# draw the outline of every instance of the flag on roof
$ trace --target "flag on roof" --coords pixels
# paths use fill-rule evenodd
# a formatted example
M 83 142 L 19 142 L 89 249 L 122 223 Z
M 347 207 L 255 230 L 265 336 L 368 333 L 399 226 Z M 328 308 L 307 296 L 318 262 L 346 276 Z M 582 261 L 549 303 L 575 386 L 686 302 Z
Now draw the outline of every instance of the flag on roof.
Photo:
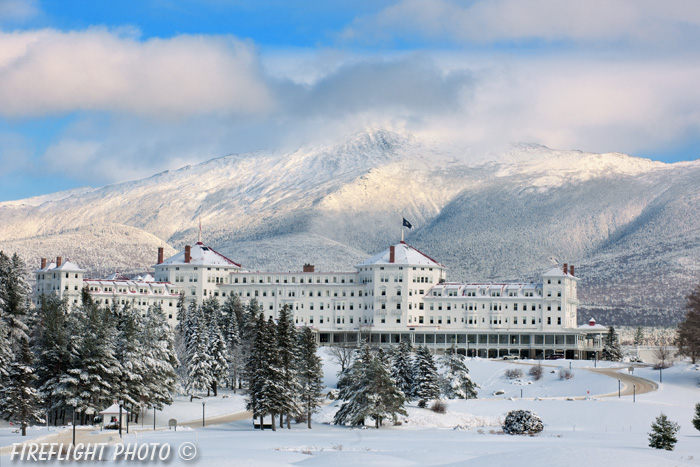
M 412 224 L 407 220 L 404 217 L 403 219 L 403 226 L 406 227 L 410 229 L 412 228 Z

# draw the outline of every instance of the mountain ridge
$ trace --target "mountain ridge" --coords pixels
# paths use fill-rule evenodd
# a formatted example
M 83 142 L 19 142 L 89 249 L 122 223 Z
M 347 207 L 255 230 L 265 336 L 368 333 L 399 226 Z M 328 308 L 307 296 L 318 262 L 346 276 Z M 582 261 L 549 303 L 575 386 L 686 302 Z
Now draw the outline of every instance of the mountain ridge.
M 233 154 L 133 181 L 90 189 L 67 196 L 57 195 L 40 204 L 0 203 L 0 249 L 16 248 L 33 265 L 42 256 L 71 255 L 80 265 L 94 271 L 125 266 L 126 235 L 144 242 L 144 247 L 166 246 L 170 252 L 196 240 L 198 219 L 202 220 L 206 243 L 249 268 L 260 270 L 298 270 L 304 262 L 316 263 L 322 270 L 346 269 L 400 238 L 401 217 L 409 218 L 414 226 L 405 239 L 449 267 L 448 280 L 531 280 L 558 263 L 575 263 L 581 279 L 582 314 L 595 313 L 598 320 L 619 324 L 673 324 L 680 319 L 685 296 L 700 277 L 698 233 L 700 229 L 700 161 L 667 164 L 617 153 L 600 154 L 552 149 L 532 144 L 517 144 L 498 154 L 482 154 L 377 129 L 353 134 L 336 144 L 301 147 L 295 150 Z M 135 273 L 152 266 L 147 250 L 134 249 L 131 268 Z M 71 242 L 93 245 L 80 247 L 60 241 L 63 231 L 70 231 Z

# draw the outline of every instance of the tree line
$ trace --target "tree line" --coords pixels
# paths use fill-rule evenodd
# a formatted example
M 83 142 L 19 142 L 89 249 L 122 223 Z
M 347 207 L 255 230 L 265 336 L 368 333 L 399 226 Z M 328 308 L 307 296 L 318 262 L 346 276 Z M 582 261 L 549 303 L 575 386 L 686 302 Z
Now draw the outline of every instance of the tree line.
M 37 422 L 65 424 L 67 415 L 76 418 L 76 424 L 92 423 L 99 412 L 117 400 L 121 400 L 137 422 L 141 406 L 161 409 L 172 402 L 172 393 L 175 387 L 178 362 L 174 347 L 173 333 L 160 306 L 152 306 L 144 316 L 127 303 L 122 306 L 100 307 L 86 290 L 82 290 L 81 303 L 70 310 L 67 302 L 52 294 L 40 296 L 36 307 L 30 307 L 30 289 L 25 263 L 16 255 L 10 258 L 0 251 L 0 411 L 5 418 L 18 424 L 24 436 L 29 424 Z

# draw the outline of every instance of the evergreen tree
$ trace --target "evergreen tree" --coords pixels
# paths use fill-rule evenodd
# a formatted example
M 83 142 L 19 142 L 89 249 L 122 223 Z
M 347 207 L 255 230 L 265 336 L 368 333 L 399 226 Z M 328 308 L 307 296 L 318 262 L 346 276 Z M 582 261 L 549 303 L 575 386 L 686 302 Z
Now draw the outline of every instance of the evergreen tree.
M 336 413 L 334 417 L 334 423 L 340 425 L 349 425 L 353 426 L 364 425 L 365 420 L 370 414 L 370 398 L 372 389 L 369 384 L 368 370 L 372 361 L 372 357 L 369 346 L 366 341 L 363 341 L 359 350 L 351 365 L 345 372 L 341 374 L 342 383 L 339 382 L 339 398 L 344 401 L 340 408 Z
M 115 355 L 121 366 L 122 373 L 119 382 L 119 399 L 124 400 L 124 404 L 130 412 L 134 413 L 141 400 L 141 396 L 145 396 L 146 392 L 143 376 L 146 372 L 145 362 L 146 358 L 144 344 L 141 340 L 143 336 L 141 317 L 139 313 L 127 302 L 120 310 L 116 304 L 112 309 L 115 313 L 117 334 Z
M 28 272 L 25 263 L 16 253 L 10 258 L 0 250 L 0 318 L 5 321 L 11 343 L 19 344 L 23 338 L 29 340 L 27 325 L 25 321 L 29 306 L 29 297 L 31 293 L 31 288 L 28 281 Z
M 37 386 L 44 403 L 45 410 L 53 412 L 53 423 L 57 423 L 59 410 L 63 409 L 63 399 L 57 395 L 60 385 L 61 376 L 66 373 L 71 361 L 70 346 L 70 339 L 68 325 L 68 305 L 66 299 L 62 300 L 53 294 L 40 296 L 37 313 L 39 318 L 39 323 L 36 330 L 35 353 L 37 357 Z
M 297 398 L 300 387 L 298 379 L 298 373 L 295 367 L 295 355 L 297 352 L 297 338 L 295 329 L 292 320 L 292 314 L 290 306 L 285 304 L 279 313 L 278 323 L 276 327 L 277 332 L 276 351 L 278 354 L 280 367 L 282 372 L 284 390 L 281 396 L 280 404 L 281 408 L 280 415 L 280 427 L 282 427 L 283 420 L 282 419 L 285 414 L 287 418 L 287 428 L 290 429 L 290 420 L 291 414 L 300 412 L 297 402 Z
M 262 415 L 259 401 L 263 385 L 263 377 L 262 370 L 266 364 L 267 356 L 270 352 L 270 348 L 265 340 L 265 322 L 262 314 L 257 314 L 254 322 L 250 318 L 246 323 L 247 337 L 251 344 L 251 349 L 246 355 L 245 369 L 246 377 L 248 384 L 248 391 L 246 399 L 246 409 L 252 412 L 254 419 L 260 416 L 261 428 L 262 428 Z
M 298 356 L 296 366 L 298 374 L 299 384 L 299 399 L 301 404 L 301 408 L 306 416 L 308 429 L 311 429 L 311 417 L 319 408 L 323 400 L 323 385 L 322 381 L 323 377 L 323 372 L 320 358 L 317 354 L 317 346 L 315 337 L 309 327 L 304 327 L 299 334 Z
M 679 354 L 690 357 L 694 364 L 700 355 L 700 286 L 699 284 L 687 298 L 686 309 L 686 315 L 683 321 L 678 325 L 676 339 Z
M 619 342 L 618 336 L 614 328 L 615 327 L 610 326 L 607 333 L 605 338 L 605 342 L 603 350 L 603 359 L 611 361 L 618 361 L 622 360 L 622 351 Z
M 262 338 L 266 346 L 270 349 L 262 367 L 262 383 L 260 392 L 258 395 L 258 403 L 261 416 L 268 415 L 272 416 L 272 429 L 276 432 L 275 417 L 276 413 L 281 416 L 289 409 L 286 395 L 287 387 L 280 353 L 276 347 L 277 331 L 271 316 L 263 329 Z
M 235 393 L 237 388 L 238 378 L 243 366 L 243 356 L 241 350 L 241 343 L 239 319 L 243 312 L 243 307 L 237 294 L 230 294 L 222 307 L 222 318 L 224 322 L 224 337 L 226 344 L 228 368 L 231 385 Z
M 700 403 L 699 403 L 695 405 L 695 414 L 693 420 L 692 418 L 692 423 L 696 430 L 700 431 Z
M 144 384 L 149 404 L 153 408 L 162 410 L 163 406 L 172 404 L 172 394 L 175 388 L 177 377 L 175 370 L 179 364 L 174 347 L 174 339 L 173 332 L 159 304 L 150 307 L 143 327 L 141 341 L 144 347 L 145 362 Z
M 18 423 L 21 428 L 22 436 L 26 436 L 26 428 L 33 421 L 41 421 L 41 412 L 38 407 L 42 400 L 34 386 L 36 378 L 33 367 L 34 359 L 27 338 L 23 337 L 20 342 L 15 361 L 11 365 L 8 373 L 7 384 L 3 392 L 3 405 L 4 417 L 10 421 Z
M 188 309 L 185 298 L 184 292 L 180 293 L 176 307 L 177 310 L 176 315 L 177 322 L 176 329 L 178 331 L 183 331 L 184 323 L 186 322 Z
M 640 326 L 638 326 L 635 333 L 634 340 L 634 345 L 639 346 L 639 345 L 643 345 L 645 339 L 644 332 L 643 328 Z
M 206 327 L 208 346 L 208 354 L 210 359 L 211 383 L 211 388 L 215 396 L 218 394 L 218 385 L 219 381 L 226 380 L 228 373 L 228 366 L 226 345 L 221 326 L 223 322 L 221 316 L 220 305 L 217 299 L 213 296 L 203 301 L 202 307 L 202 314 L 204 319 L 203 323 Z
M 439 398 L 440 396 L 439 377 L 434 359 L 426 345 L 418 348 L 416 353 L 415 368 L 414 372 L 415 376 L 415 386 L 413 392 L 415 398 L 419 400 L 418 406 L 422 408 L 426 406 L 428 401 Z
M 382 426 L 384 418 L 391 417 L 395 422 L 398 414 L 407 415 L 407 411 L 403 408 L 406 399 L 403 393 L 397 386 L 395 380 L 391 378 L 389 366 L 389 361 L 380 349 L 378 354 L 373 358 L 367 372 L 367 388 L 369 389 L 368 400 L 368 414 L 375 422 L 375 426 L 377 429 Z
M 398 387 L 409 401 L 412 396 L 412 392 L 415 385 L 414 374 L 414 365 L 412 355 L 412 348 L 410 342 L 403 340 L 398 346 L 393 349 L 392 356 L 392 360 L 391 377 L 395 380 Z
M 240 375 L 240 378 L 248 382 L 249 386 L 252 377 L 248 370 L 248 363 L 251 357 L 251 354 L 258 331 L 258 319 L 263 313 L 258 301 L 253 298 L 247 305 L 239 323 L 241 341 L 240 352 L 240 357 L 243 362 L 243 371 Z M 240 388 L 240 380 L 239 385 Z
M 444 372 L 441 380 L 442 392 L 445 397 L 449 399 L 469 399 L 477 397 L 476 386 L 469 376 L 469 371 L 465 364 L 465 356 L 458 353 L 455 345 L 453 344 L 443 357 L 440 358 L 439 363 L 443 368 Z
M 83 290 L 81 304 L 69 316 L 71 361 L 66 372 L 61 378 L 57 393 L 63 400 L 65 405 L 73 407 L 75 411 L 81 414 L 82 422 L 86 422 L 88 416 L 94 415 L 112 402 L 120 387 L 121 367 L 115 355 L 115 343 L 116 329 L 112 312 L 108 309 L 103 309 L 97 306 L 88 292 Z
M 649 446 L 656 449 L 673 450 L 674 446 L 677 441 L 676 434 L 680 428 L 678 424 L 669 420 L 665 414 L 661 413 L 652 424 L 652 430 L 649 434 Z
M 195 393 L 210 389 L 212 385 L 212 375 L 209 351 L 208 333 L 201 307 L 195 307 L 188 310 L 186 337 L 187 358 L 187 375 L 186 390 L 190 395 L 190 401 Z

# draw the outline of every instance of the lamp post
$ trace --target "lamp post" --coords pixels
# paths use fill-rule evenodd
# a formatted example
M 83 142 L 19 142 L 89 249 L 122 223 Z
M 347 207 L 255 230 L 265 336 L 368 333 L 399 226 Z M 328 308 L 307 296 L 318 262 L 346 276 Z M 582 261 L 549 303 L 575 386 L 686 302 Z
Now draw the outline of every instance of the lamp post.
M 636 385 L 633 385 L 633 402 L 637 403 L 636 402 Z
M 75 419 L 76 411 L 76 404 L 74 404 L 73 407 L 73 422 L 72 420 L 73 435 L 72 439 L 73 443 L 73 447 L 75 447 L 76 439 L 76 417 Z
M 155 432 L 156 428 L 156 410 L 157 410 L 155 406 L 154 405 L 153 412 L 153 416 L 154 420 L 153 421 L 153 429 Z
M 119 406 L 119 422 L 118 420 L 119 428 L 119 435 L 121 439 L 122 437 L 122 409 L 124 401 L 123 400 L 119 400 L 118 402 Z
M 662 383 L 662 372 L 663 366 L 659 368 L 659 382 Z
M 205 401 L 203 401 L 202 404 L 203 409 L 202 416 L 202 425 L 204 428 L 205 424 Z
M 621 398 L 621 380 L 618 380 L 618 398 Z

